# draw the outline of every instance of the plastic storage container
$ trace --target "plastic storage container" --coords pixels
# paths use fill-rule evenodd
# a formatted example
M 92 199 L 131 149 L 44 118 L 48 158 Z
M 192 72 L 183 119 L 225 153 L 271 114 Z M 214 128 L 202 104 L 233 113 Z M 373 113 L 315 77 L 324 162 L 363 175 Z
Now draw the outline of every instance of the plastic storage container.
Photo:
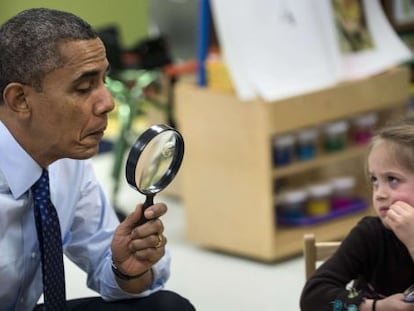
M 309 128 L 298 132 L 297 137 L 297 149 L 296 147 L 298 161 L 299 160 L 308 160 L 313 158 L 316 156 L 317 148 L 318 131 L 314 128 Z
M 308 200 L 306 211 L 309 217 L 318 216 L 322 216 L 328 214 L 331 210 L 331 203 L 332 187 L 330 183 L 321 183 L 319 184 L 314 184 L 309 186 L 307 190 L 309 195 Z
M 306 204 L 308 197 L 308 192 L 304 189 L 297 189 L 293 190 L 287 191 L 279 195 L 279 200 L 277 206 L 277 215 L 285 220 L 289 220 L 298 219 L 302 218 L 306 216 Z
M 348 130 L 349 126 L 346 121 L 340 121 L 328 124 L 324 127 L 324 149 L 328 152 L 332 152 L 342 150 L 346 147 L 348 138 Z
M 294 135 L 289 134 L 284 136 L 276 137 L 273 141 L 273 161 L 275 166 L 282 166 L 290 164 L 293 161 L 294 157 L 294 153 L 295 139 Z
M 377 124 L 378 118 L 377 114 L 373 113 L 371 113 L 366 115 L 355 117 L 352 121 L 353 135 L 352 135 L 354 143 L 362 144 L 366 143 L 371 139 L 373 130 L 374 129 L 376 124 Z
M 351 176 L 341 176 L 331 180 L 332 192 L 332 209 L 334 210 L 343 209 L 351 206 L 355 201 L 355 185 L 356 181 L 355 177 Z

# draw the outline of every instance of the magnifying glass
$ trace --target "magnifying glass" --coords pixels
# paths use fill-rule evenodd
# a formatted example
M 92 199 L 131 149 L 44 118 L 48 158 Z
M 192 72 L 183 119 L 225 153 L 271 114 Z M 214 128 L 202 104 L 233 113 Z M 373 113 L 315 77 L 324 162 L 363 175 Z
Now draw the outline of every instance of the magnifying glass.
M 184 153 L 184 141 L 182 135 L 175 129 L 169 126 L 162 124 L 158 124 L 152 126 L 143 132 L 137 139 L 131 148 L 127 159 L 126 168 L 126 177 L 128 184 L 147 197 L 143 205 L 143 212 L 150 206 L 154 204 L 153 199 L 155 195 L 166 187 L 175 177 L 181 165 Z M 144 224 L 147 220 L 143 214 L 137 225 Z

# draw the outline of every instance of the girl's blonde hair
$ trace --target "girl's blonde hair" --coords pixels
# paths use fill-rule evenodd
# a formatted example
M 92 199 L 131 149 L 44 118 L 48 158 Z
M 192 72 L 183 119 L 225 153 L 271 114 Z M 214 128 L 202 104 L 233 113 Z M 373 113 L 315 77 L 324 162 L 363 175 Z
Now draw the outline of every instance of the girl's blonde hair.
M 377 130 L 370 143 L 368 150 L 369 155 L 374 146 L 380 142 L 386 142 L 388 149 L 398 164 L 412 172 L 414 172 L 414 122 L 407 120 L 402 119 L 390 122 L 381 128 Z

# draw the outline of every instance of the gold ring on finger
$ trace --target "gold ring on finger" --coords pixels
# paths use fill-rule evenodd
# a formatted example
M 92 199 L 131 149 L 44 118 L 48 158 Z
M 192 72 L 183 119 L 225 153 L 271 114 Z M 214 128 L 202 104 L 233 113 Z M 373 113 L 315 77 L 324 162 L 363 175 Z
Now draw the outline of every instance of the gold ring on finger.
M 154 247 L 157 248 L 158 248 L 162 246 L 163 242 L 163 236 L 160 234 L 157 235 L 158 238 L 158 242 L 156 246 Z

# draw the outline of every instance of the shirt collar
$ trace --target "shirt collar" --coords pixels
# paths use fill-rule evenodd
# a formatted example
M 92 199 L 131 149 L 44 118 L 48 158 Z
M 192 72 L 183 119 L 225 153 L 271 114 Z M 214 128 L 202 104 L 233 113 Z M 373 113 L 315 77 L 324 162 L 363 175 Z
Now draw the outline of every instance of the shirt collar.
M 42 169 L 20 145 L 15 139 L 5 125 L 0 120 L 0 171 L 2 171 L 14 198 L 18 198 L 23 194 L 30 189 L 30 188 L 41 175 Z

